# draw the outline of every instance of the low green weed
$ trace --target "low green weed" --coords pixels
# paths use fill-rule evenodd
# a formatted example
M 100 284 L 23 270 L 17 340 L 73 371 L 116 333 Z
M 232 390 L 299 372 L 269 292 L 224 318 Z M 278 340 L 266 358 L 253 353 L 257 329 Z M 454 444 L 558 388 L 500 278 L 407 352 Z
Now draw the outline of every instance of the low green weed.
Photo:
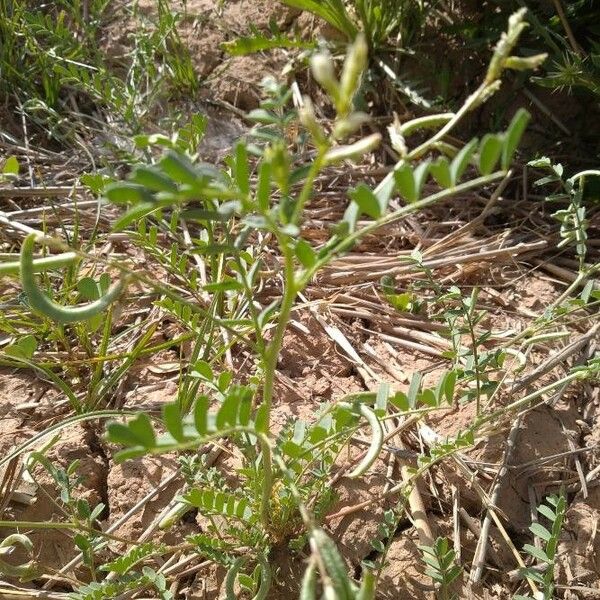
M 283 4 L 312 13 L 327 22 L 350 40 L 353 40 L 360 30 L 364 35 L 371 51 L 376 52 L 385 47 L 389 40 L 397 37 L 402 47 L 407 47 L 423 26 L 426 17 L 435 2 L 428 2 L 424 1 L 412 2 L 393 0 L 376 1 L 372 0 L 354 0 L 348 3 L 341 0 L 328 0 L 321 2 L 314 0 L 280 0 Z
M 553 495 L 546 498 L 546 503 L 537 506 L 537 512 L 549 522 L 550 530 L 537 521 L 530 526 L 530 532 L 542 540 L 542 548 L 528 544 L 524 545 L 524 550 L 537 564 L 541 565 L 543 569 L 529 568 L 523 570 L 523 574 L 542 586 L 539 595 L 539 600 L 552 600 L 555 596 L 555 573 L 558 545 L 565 517 L 567 505 L 565 495 L 561 494 L 560 496 Z M 513 600 L 528 600 L 532 596 L 515 595 Z
M 587 232 L 589 225 L 587 215 L 588 205 L 596 200 L 592 194 L 586 196 L 586 190 L 593 187 L 600 179 L 600 170 L 591 169 L 577 173 L 571 177 L 565 179 L 563 166 L 559 164 L 553 164 L 549 158 L 546 157 L 529 162 L 529 166 L 544 170 L 548 174 L 534 183 L 535 186 L 554 187 L 553 192 L 545 198 L 549 204 L 568 203 L 566 207 L 553 212 L 553 216 L 560 224 L 560 235 L 562 239 L 558 244 L 559 248 L 574 246 L 578 262 L 578 273 L 576 279 L 567 289 L 555 304 L 559 304 L 581 285 L 587 282 L 580 297 L 584 302 L 588 301 L 593 290 L 595 282 L 594 278 L 600 269 L 599 264 L 586 264 L 588 236 Z
M 453 583 L 457 580 L 461 573 L 461 567 L 455 563 L 456 552 L 449 545 L 448 539 L 440 537 L 436 539 L 432 546 L 420 546 L 423 556 L 423 561 L 427 565 L 426 574 L 430 576 L 439 587 L 438 593 L 437 597 L 441 600 L 454 600 L 458 597 L 452 590 Z

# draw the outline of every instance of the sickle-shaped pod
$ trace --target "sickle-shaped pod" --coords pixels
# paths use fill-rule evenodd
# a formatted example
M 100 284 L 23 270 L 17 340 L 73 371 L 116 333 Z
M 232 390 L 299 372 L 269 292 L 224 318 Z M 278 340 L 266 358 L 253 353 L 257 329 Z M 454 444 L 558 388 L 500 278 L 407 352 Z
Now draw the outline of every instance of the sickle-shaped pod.
M 33 251 L 38 234 L 32 233 L 27 236 L 22 243 L 20 259 L 20 272 L 22 287 L 26 294 L 31 308 L 61 324 L 65 324 L 87 320 L 105 311 L 118 297 L 126 286 L 125 279 L 121 279 L 110 288 L 105 295 L 93 302 L 73 307 L 65 307 L 55 302 L 38 287 L 35 277 L 35 268 L 33 260 Z
M 227 574 L 225 580 L 226 600 L 236 600 L 237 596 L 235 592 L 235 582 L 241 569 L 250 558 L 247 556 L 238 558 L 234 561 Z M 270 567 L 264 556 L 259 556 L 258 560 L 261 572 L 261 580 L 259 588 L 252 600 L 266 600 L 271 584 L 272 576 Z
M 359 407 L 360 414 L 365 418 L 371 427 L 372 431 L 372 436 L 370 446 L 368 452 L 352 472 L 347 475 L 350 478 L 356 478 L 364 474 L 371 466 L 375 461 L 379 455 L 383 446 L 384 440 L 384 433 L 380 421 L 374 411 L 369 407 L 364 404 L 360 404 Z M 352 405 L 345 403 L 340 403 L 339 406 L 352 410 Z
M 324 582 L 324 594 L 326 599 L 333 598 L 336 600 L 353 600 L 355 595 L 355 589 L 348 575 L 345 564 L 340 554 L 334 541 L 327 535 L 323 529 L 319 527 L 315 527 L 311 532 L 311 536 L 310 543 L 312 551 L 320 556 L 321 562 L 326 572 L 321 574 L 327 577 Z
M 26 536 L 22 534 L 12 534 L 0 542 L 0 557 L 9 554 L 15 549 L 15 546 L 20 545 L 30 556 L 33 551 L 33 545 L 30 539 Z M 0 558 L 0 573 L 11 577 L 22 578 L 26 578 L 32 575 L 35 569 L 35 562 L 33 559 L 25 563 L 18 565 L 11 565 Z

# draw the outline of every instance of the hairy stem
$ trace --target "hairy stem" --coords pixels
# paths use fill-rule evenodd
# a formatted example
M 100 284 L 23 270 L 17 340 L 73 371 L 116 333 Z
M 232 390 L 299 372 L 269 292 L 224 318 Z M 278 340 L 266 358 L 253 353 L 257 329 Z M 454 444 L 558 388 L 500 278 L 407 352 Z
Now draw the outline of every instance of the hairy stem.
M 274 390 L 275 377 L 277 366 L 277 361 L 291 312 L 297 293 L 302 290 L 303 286 L 297 284 L 295 276 L 295 262 L 291 239 L 287 235 L 279 234 L 278 239 L 284 262 L 284 291 L 277 324 L 274 334 L 264 353 L 264 359 L 265 375 L 262 398 L 266 413 L 266 431 L 270 432 L 271 413 Z M 311 194 L 315 180 L 323 165 L 326 148 L 322 148 L 313 163 L 298 198 L 292 214 L 291 223 L 295 225 L 299 221 L 303 209 Z M 264 524 L 269 522 L 270 503 L 273 481 L 272 461 L 270 453 L 263 453 L 263 485 L 261 503 L 261 517 Z
M 59 254 L 36 259 L 32 259 L 31 264 L 34 273 L 37 273 L 73 264 L 78 259 L 78 255 L 74 252 L 67 252 Z M 0 276 L 18 276 L 20 272 L 20 261 L 13 261 L 9 262 L 0 262 Z

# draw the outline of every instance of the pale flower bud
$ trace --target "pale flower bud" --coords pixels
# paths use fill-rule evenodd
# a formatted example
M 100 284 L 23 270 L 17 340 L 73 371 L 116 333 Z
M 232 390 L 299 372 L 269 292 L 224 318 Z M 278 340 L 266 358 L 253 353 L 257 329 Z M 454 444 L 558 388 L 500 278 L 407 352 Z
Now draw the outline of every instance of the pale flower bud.
M 333 134 L 334 138 L 338 140 L 343 140 L 355 132 L 364 124 L 370 120 L 370 116 L 362 112 L 353 112 L 346 117 L 338 120 L 334 123 Z
M 545 61 L 548 55 L 545 53 L 527 57 L 520 57 L 512 56 L 507 58 L 505 62 L 505 67 L 511 69 L 520 71 L 527 70 L 535 70 Z
M 494 53 L 490 62 L 486 76 L 485 83 L 491 83 L 500 77 L 505 66 L 505 62 L 516 44 L 523 30 L 528 25 L 524 21 L 524 17 L 527 11 L 527 8 L 522 8 L 513 13 L 509 18 L 507 31 L 502 34 L 495 48 Z
M 314 141 L 317 145 L 322 144 L 325 140 L 325 134 L 321 126 L 318 122 L 316 118 L 313 105 L 311 99 L 308 97 L 303 97 L 303 106 L 299 109 L 298 114 L 300 122 L 312 136 Z
M 310 64 L 313 75 L 317 81 L 330 96 L 336 105 L 339 99 L 340 91 L 339 84 L 336 77 L 332 58 L 328 53 L 320 52 L 311 58 Z
M 393 123 L 388 126 L 388 132 L 391 144 L 393 149 L 402 157 L 406 156 L 408 152 L 408 149 L 405 142 L 405 138 L 402 132 L 401 124 L 398 118 L 397 114 L 394 114 L 394 119 Z
M 338 112 L 341 116 L 345 116 L 351 110 L 353 99 L 360 85 L 360 79 L 368 64 L 368 47 L 365 36 L 362 32 L 356 36 L 355 40 L 349 49 L 344 65 L 341 78 L 340 91 L 340 100 L 338 108 Z
M 323 596 L 324 600 L 340 600 L 333 586 L 330 582 L 326 582 L 323 588 Z

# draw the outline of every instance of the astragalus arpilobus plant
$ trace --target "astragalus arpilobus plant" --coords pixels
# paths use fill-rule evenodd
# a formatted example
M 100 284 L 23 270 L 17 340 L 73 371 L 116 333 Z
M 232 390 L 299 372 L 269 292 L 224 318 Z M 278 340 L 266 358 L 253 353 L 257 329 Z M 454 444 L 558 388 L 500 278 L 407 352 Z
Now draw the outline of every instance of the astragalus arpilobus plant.
M 323 46 L 308 58 L 315 96 L 326 97 L 332 118 L 324 118 L 315 101 L 270 78 L 265 81 L 263 104 L 247 116 L 255 125 L 220 166 L 200 161 L 192 135 L 147 136 L 125 180 L 102 181 L 101 194 L 113 218 L 114 239 L 145 251 L 172 276 L 164 282 L 142 273 L 125 260 L 106 261 L 115 281 L 111 286 L 106 277 L 76 286 L 86 276 L 77 269 L 89 257 L 84 250 L 67 248 L 50 234 L 34 231 L 25 236 L 18 259 L 0 264 L 0 274 L 19 275 L 26 307 L 66 339 L 65 328 L 73 327 L 81 340 L 97 334 L 105 356 L 115 315 L 134 289 L 140 290 L 185 332 L 181 336 L 191 349 L 177 368 L 177 398 L 155 410 L 100 410 L 107 395 L 133 363 L 125 361 L 109 383 L 98 369 L 83 400 L 54 374 L 76 414 L 1 458 L 4 465 L 25 452 L 29 471 L 41 465 L 60 489 L 65 518 L 62 527 L 80 550 L 89 583 L 75 586 L 68 571 L 63 578 L 72 583 L 71 598 L 100 598 L 177 597 L 169 571 L 172 557 L 188 552 L 227 569 L 222 590 L 224 598 L 270 599 L 277 574 L 272 557 L 282 550 L 300 558 L 304 571 L 297 597 L 301 599 L 366 600 L 377 598 L 377 587 L 395 531 L 413 508 L 415 486 L 448 458 L 458 455 L 465 469 L 463 453 L 494 432 L 494 427 L 542 400 L 545 394 L 597 375 L 598 363 L 592 359 L 499 404 L 493 402 L 507 375 L 506 360 L 520 360 L 529 351 L 518 343 L 529 344 L 558 313 L 549 313 L 518 340 L 490 350 L 491 331 L 479 306 L 476 286 L 467 294 L 436 279 L 422 253 L 414 251 L 407 261 L 435 292 L 426 302 L 448 340 L 444 355 L 446 369 L 434 384 L 425 385 L 418 375 L 406 393 L 383 380 L 371 390 L 336 396 L 309 421 L 293 417 L 283 426 L 274 420 L 278 363 L 297 300 L 324 269 L 385 227 L 466 192 L 507 184 L 516 152 L 531 115 L 521 108 L 497 131 L 487 131 L 463 144 L 455 135 L 464 118 L 492 98 L 507 72 L 535 70 L 546 56 L 518 56 L 515 49 L 525 25 L 525 9 L 513 14 L 493 51 L 483 80 L 457 110 L 391 122 L 386 139 L 380 132 L 366 133 L 372 121 L 361 99 L 370 53 L 401 23 L 378 19 L 373 3 L 359 2 L 358 19 L 338 24 L 352 40 L 342 61 Z M 40 440 L 74 425 L 106 418 L 106 436 L 119 463 L 166 453 L 176 459 L 184 487 L 158 519 L 156 530 L 175 533 L 191 511 L 202 518 L 202 529 L 172 542 L 124 541 L 97 526 L 104 507 L 77 498 L 77 465 L 59 468 L 50 461 Z M 420 424 L 422 450 L 401 480 L 373 493 L 372 503 L 393 503 L 384 516 L 370 556 L 352 573 L 324 523 L 335 500 L 335 474 L 346 459 L 345 477 L 358 480 L 368 475 L 386 453 L 408 451 L 390 447 L 390 424 Z M 384 144 L 396 162 L 374 188 L 367 179 L 346 186 L 344 214 L 319 243 L 304 234 L 307 208 L 320 191 L 319 178 L 331 169 L 350 170 Z M 531 529 L 546 542 L 525 549 L 543 568 L 528 564 L 520 573 L 535 598 L 553 598 L 557 545 L 566 507 L 564 496 L 555 496 L 536 510 L 553 518 L 551 531 L 540 525 Z M 441 599 L 453 598 L 464 571 L 446 536 L 436 535 L 419 549 L 434 592 Z M 32 553 L 27 523 L 13 523 L 20 531 L 0 544 L 0 572 L 27 580 L 37 577 L 34 555 L 17 568 L 1 559 L 14 549 Z M 424 417 L 449 410 L 459 402 L 472 404 L 471 418 L 455 436 L 441 437 L 426 426 Z M 590 280 L 596 271 L 585 264 L 584 224 L 574 228 L 572 216 L 582 215 L 574 191 L 564 238 L 579 244 L 582 274 L 572 289 Z M 234 447 L 240 463 L 228 478 L 210 464 L 208 448 Z M 416 311 L 417 297 L 396 293 L 392 278 L 381 297 L 404 312 Z M 45 271 L 70 268 L 70 286 L 48 294 Z M 187 242 L 166 250 L 158 244 L 159 225 Z M 268 304 L 261 301 L 266 284 L 276 277 L 282 292 Z M 13 351 L 13 360 L 29 365 L 33 359 L 25 346 Z M 479 548 L 471 579 L 479 579 L 486 551 Z M 118 558 L 106 559 L 108 546 L 117 543 L 128 546 Z M 35 249 L 55 246 L 62 253 L 38 258 Z M 124 353 L 132 360 L 145 351 L 141 341 Z M 368 38 L 359 31 L 359 23 L 369 24 Z M 326 11 L 325 3 L 314 3 L 314 13 Z M 360 454 L 351 442 L 362 441 Z M 199 119 L 196 134 L 205 126 Z

